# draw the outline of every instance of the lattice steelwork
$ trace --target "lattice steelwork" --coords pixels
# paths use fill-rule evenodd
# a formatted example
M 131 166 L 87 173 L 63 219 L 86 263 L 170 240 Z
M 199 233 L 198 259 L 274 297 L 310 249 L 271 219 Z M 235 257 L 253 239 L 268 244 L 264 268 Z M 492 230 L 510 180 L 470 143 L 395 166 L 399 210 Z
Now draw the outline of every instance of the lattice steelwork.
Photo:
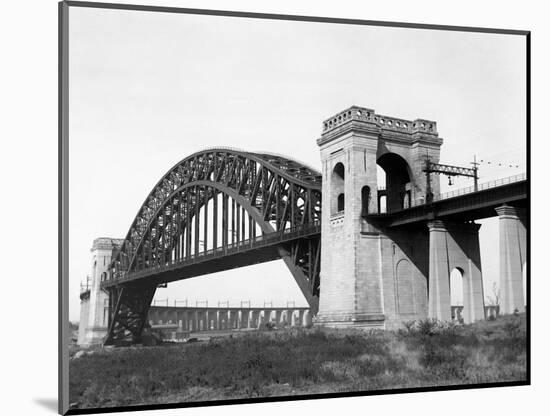
M 107 343 L 139 340 L 149 305 L 159 282 L 178 280 L 172 276 L 193 264 L 240 254 L 247 250 L 272 250 L 285 261 L 313 310 L 317 307 L 319 288 L 321 198 L 321 175 L 313 169 L 282 156 L 263 153 L 254 153 L 225 149 L 213 149 L 194 154 L 174 166 L 157 184 L 146 199 L 133 222 L 121 248 L 111 264 L 109 278 L 101 285 L 111 292 L 112 303 Z

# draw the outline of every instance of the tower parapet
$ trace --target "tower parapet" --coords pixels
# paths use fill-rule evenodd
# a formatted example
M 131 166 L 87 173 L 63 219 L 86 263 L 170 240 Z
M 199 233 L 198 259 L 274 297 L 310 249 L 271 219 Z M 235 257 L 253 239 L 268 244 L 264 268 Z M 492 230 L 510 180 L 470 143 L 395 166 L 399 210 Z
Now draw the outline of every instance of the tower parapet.
M 382 136 L 406 139 L 412 142 L 420 140 L 427 140 L 442 143 L 442 139 L 439 139 L 437 129 L 437 122 L 424 119 L 407 120 L 399 118 L 376 114 L 375 110 L 357 106 L 353 106 L 345 110 L 328 119 L 323 122 L 322 134 L 321 138 L 317 140 L 317 144 L 321 146 L 328 141 L 332 140 L 335 136 L 339 136 L 353 130 L 359 130 L 363 129 L 371 133 L 377 133 Z
M 92 252 L 96 250 L 108 250 L 115 251 L 119 249 L 123 243 L 124 239 L 111 238 L 105 237 L 101 237 L 94 239 L 91 250 Z

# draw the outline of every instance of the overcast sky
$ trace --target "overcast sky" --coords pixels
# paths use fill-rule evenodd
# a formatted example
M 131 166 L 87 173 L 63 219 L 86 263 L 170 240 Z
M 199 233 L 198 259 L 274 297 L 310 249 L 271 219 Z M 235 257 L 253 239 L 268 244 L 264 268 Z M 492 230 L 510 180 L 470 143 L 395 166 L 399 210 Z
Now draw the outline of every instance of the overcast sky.
M 437 121 L 443 144 L 440 162 L 468 166 L 474 154 L 485 162 L 480 166 L 481 181 L 525 172 L 525 38 L 517 36 L 297 22 L 80 8 L 70 7 L 70 189 L 70 320 L 79 320 L 78 284 L 91 272 L 90 246 L 96 236 L 123 238 L 147 194 L 166 171 L 192 153 L 205 147 L 230 146 L 252 151 L 261 150 L 286 154 L 320 168 L 319 152 L 315 140 L 319 137 L 323 120 L 353 104 L 375 109 L 379 113 L 406 119 L 423 118 Z M 157 299 L 209 300 L 210 306 L 226 300 L 236 304 L 243 299 L 262 306 L 265 299 L 279 305 L 290 299 L 301 305 L 306 304 L 285 265 L 279 261 L 174 283 L 157 291 Z M 497 220 L 486 220 L 481 229 L 482 262 L 486 295 L 498 275 Z M 457 181 L 454 188 L 471 185 L 468 181 Z

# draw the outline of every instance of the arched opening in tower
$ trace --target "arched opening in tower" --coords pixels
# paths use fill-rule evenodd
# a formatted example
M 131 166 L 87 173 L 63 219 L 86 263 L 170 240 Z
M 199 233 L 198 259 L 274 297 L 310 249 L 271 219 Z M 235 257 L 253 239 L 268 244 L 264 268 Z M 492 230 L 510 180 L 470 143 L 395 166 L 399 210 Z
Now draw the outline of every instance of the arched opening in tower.
M 340 212 L 344 211 L 345 203 L 344 197 L 344 193 L 342 193 L 338 195 L 337 202 L 337 211 Z
M 343 164 L 339 162 L 334 167 L 331 177 L 331 215 L 344 211 L 345 203 L 345 196 L 344 192 L 345 186 L 345 169 Z
M 410 169 L 406 161 L 399 155 L 392 153 L 387 153 L 378 158 L 377 163 L 383 170 L 385 174 L 385 190 L 378 190 L 386 196 L 386 211 L 390 212 L 407 208 L 411 206 L 411 182 Z
M 362 215 L 365 215 L 369 213 L 370 195 L 370 187 L 368 186 L 363 186 L 361 190 L 362 211 Z

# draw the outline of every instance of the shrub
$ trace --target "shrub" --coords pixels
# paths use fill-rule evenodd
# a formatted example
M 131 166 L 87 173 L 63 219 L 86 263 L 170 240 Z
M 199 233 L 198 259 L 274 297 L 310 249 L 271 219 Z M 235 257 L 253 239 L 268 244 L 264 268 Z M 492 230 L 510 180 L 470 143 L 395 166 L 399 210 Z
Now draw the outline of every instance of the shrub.
M 420 320 L 417 325 L 418 332 L 422 335 L 426 335 L 430 336 L 435 334 L 437 329 L 438 323 L 437 319 L 433 318 L 425 318 L 427 319 Z
M 414 320 L 410 320 L 412 321 L 407 321 L 403 323 L 404 326 L 406 330 L 407 334 L 411 334 L 415 332 L 416 326 L 416 321 Z
M 276 329 L 276 324 L 274 322 L 270 321 L 269 321 L 265 323 L 265 328 L 270 331 Z
M 517 338 L 520 334 L 521 330 L 520 328 L 520 324 L 519 320 L 514 319 L 506 322 L 505 323 L 503 328 L 506 334 L 509 338 Z

